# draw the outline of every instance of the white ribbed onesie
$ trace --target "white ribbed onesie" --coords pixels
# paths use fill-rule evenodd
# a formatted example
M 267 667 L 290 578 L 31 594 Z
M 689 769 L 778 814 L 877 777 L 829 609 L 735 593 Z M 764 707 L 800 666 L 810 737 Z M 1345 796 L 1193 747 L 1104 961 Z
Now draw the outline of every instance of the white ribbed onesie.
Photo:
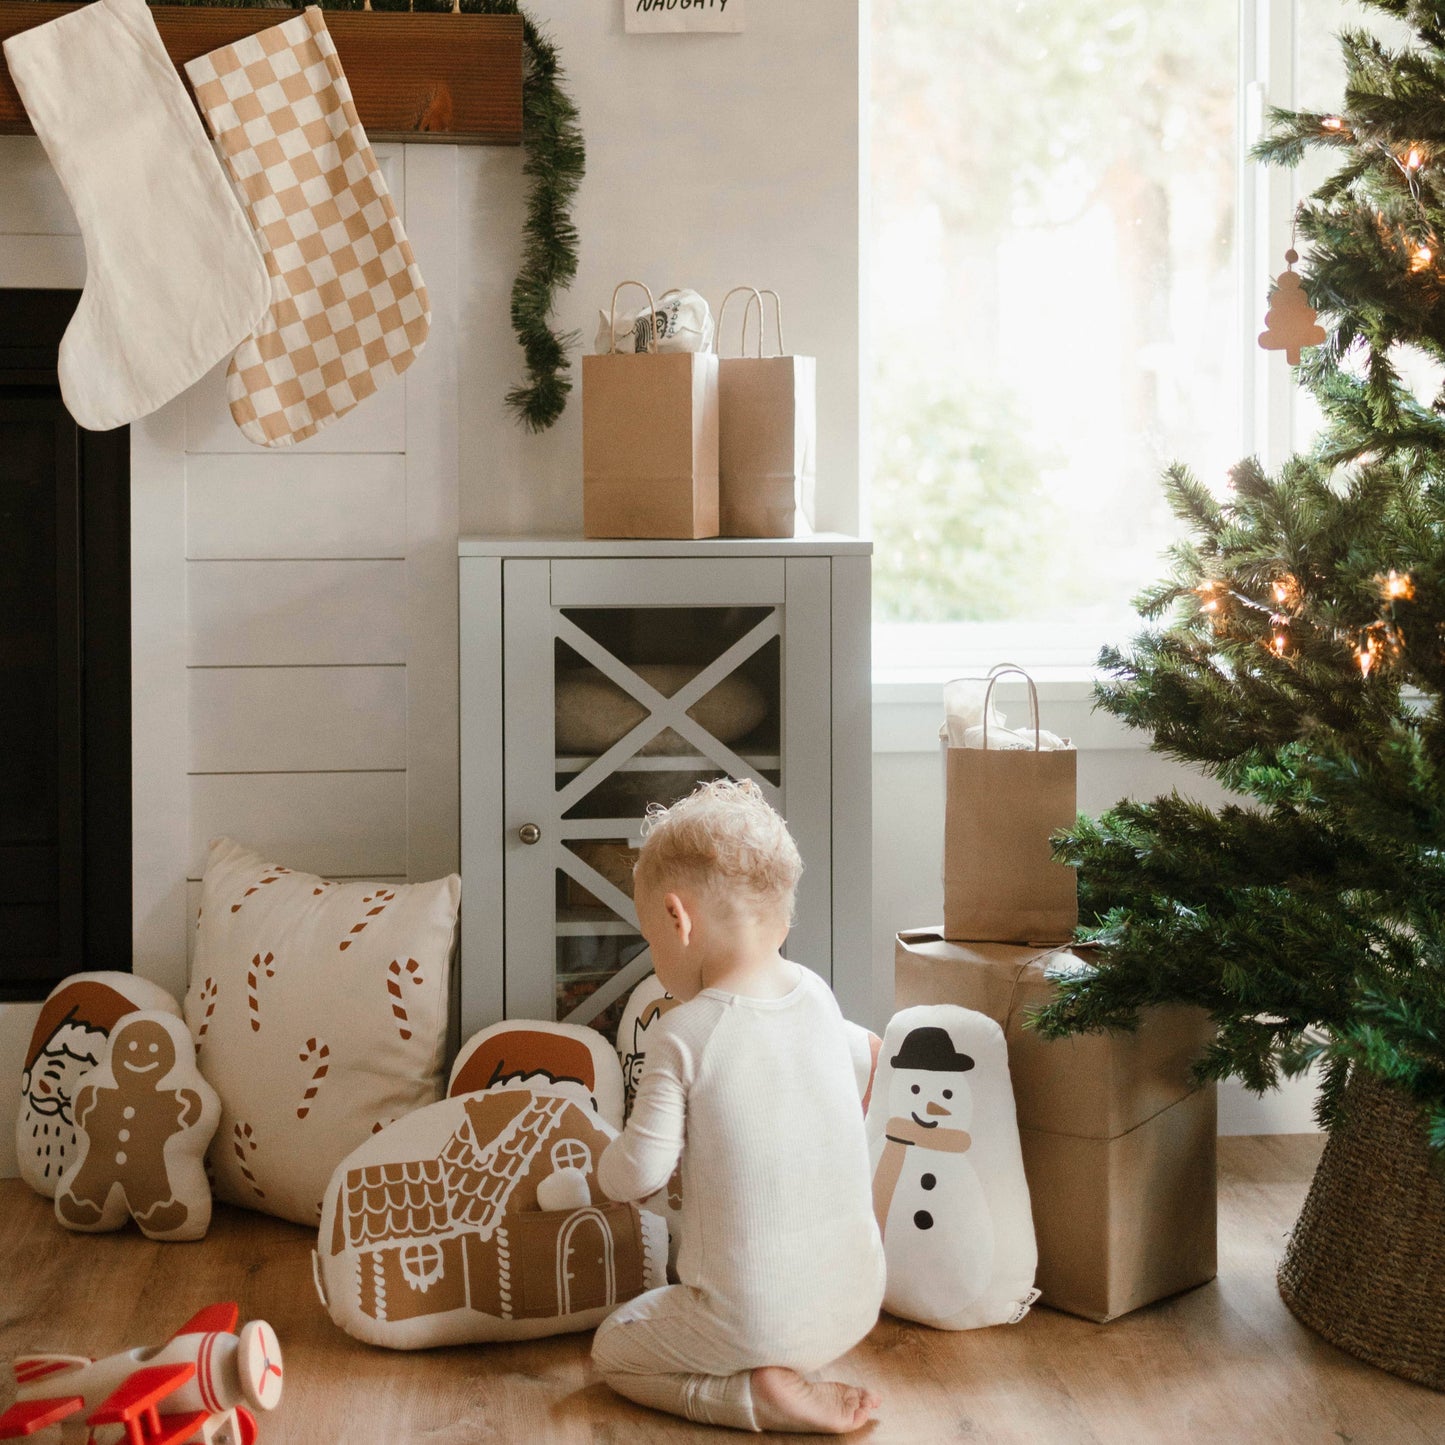
M 814 973 L 801 967 L 799 983 L 782 999 L 760 1000 L 709 989 L 658 1019 L 629 1123 L 600 1159 L 601 1188 L 614 1200 L 642 1201 L 664 1187 L 681 1153 L 683 1195 L 677 1285 L 655 1289 L 620 1307 L 597 1330 L 592 1357 L 609 1386 L 637 1402 L 705 1423 L 757 1430 L 749 1379 L 751 1369 L 769 1364 L 810 1372 L 847 1353 L 876 1322 L 884 1287 L 884 1257 L 871 1203 L 871 1174 L 859 1095 L 843 1019 L 829 989 Z

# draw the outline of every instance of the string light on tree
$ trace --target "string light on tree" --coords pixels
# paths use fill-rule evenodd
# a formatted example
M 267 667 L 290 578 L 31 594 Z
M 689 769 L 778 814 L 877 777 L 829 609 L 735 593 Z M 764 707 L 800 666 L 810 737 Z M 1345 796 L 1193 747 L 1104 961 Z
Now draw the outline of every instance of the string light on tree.
M 1276 603 L 1293 611 L 1298 610 L 1301 598 L 1301 591 L 1298 579 L 1291 574 L 1286 573 L 1272 583 L 1272 590 Z
M 1382 595 L 1386 600 L 1393 601 L 1399 600 L 1408 601 L 1413 600 L 1415 593 L 1414 580 L 1409 573 L 1402 574 L 1392 569 L 1383 578 L 1378 579 Z

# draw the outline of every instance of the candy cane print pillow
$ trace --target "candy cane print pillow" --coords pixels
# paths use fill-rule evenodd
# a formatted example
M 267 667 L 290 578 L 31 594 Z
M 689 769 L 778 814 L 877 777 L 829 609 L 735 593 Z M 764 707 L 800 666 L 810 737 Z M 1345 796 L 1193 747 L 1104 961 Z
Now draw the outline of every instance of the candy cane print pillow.
M 207 859 L 185 1015 L 197 1046 L 197 1065 L 222 1099 L 221 1122 L 207 1156 L 218 1198 L 314 1227 L 332 1171 L 356 1146 L 392 1121 L 439 1098 L 443 1092 L 449 979 L 460 889 L 456 875 L 435 882 L 385 885 L 328 880 L 275 864 L 227 838 L 212 842 Z

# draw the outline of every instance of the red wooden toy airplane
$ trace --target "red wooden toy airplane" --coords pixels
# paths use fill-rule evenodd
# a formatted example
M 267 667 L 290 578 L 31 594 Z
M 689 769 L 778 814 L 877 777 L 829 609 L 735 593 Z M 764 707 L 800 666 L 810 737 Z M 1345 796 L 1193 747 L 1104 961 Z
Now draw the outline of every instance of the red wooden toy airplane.
M 254 1445 L 258 1430 L 251 1409 L 272 1410 L 279 1402 L 282 1389 L 281 1351 L 275 1333 L 265 1321 L 253 1321 L 237 1332 L 239 1309 L 233 1302 L 203 1308 L 160 1348 L 133 1350 L 101 1359 L 49 1354 L 17 1359 L 14 1369 L 18 1400 L 0 1418 L 0 1440 L 20 1439 L 83 1414 L 91 1445 L 106 1439 L 135 1445 Z

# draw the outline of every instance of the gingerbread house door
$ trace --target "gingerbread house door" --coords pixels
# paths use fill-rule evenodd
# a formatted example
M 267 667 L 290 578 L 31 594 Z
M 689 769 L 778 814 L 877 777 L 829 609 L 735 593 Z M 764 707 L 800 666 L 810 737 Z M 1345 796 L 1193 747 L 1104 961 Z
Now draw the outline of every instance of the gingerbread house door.
M 580 1210 L 569 1219 L 559 1234 L 557 1242 L 557 1295 L 560 1314 L 565 1315 L 616 1304 L 615 1247 L 610 1227 L 601 1213 L 595 1210 Z

